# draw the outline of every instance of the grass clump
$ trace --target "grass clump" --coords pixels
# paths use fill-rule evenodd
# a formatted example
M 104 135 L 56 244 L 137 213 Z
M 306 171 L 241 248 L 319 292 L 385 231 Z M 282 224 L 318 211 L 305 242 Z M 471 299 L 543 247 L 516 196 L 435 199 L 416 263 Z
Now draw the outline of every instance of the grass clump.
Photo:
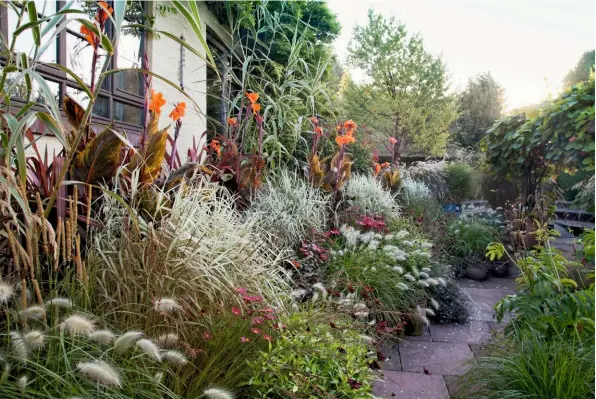
M 473 194 L 473 186 L 476 179 L 476 172 L 470 165 L 463 163 L 450 163 L 444 167 L 444 176 L 446 184 L 448 188 L 449 197 L 456 202 L 460 202 L 470 198 Z
M 356 174 L 351 176 L 350 180 L 344 189 L 344 194 L 348 204 L 352 207 L 358 208 L 360 214 L 371 216 L 380 216 L 389 221 L 399 215 L 399 208 L 395 200 L 395 196 L 389 191 L 384 189 L 380 181 L 369 175 L 360 174 Z

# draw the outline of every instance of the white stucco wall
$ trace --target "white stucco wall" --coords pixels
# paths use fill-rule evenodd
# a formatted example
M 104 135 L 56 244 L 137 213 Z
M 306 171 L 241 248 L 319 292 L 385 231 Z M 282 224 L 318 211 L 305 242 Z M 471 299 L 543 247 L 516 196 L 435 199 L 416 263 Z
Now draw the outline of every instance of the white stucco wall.
M 160 127 L 164 127 L 173 122 L 167 117 L 178 101 L 185 101 L 187 105 L 187 113 L 183 119 L 183 123 L 178 141 L 177 148 L 182 163 L 186 162 L 187 151 L 192 145 L 194 136 L 199 141 L 206 128 L 206 107 L 207 103 L 206 90 L 206 62 L 185 48 L 184 74 L 183 79 L 186 93 L 195 101 L 196 105 L 177 90 L 157 78 L 153 78 L 153 87 L 157 92 L 162 92 L 167 103 L 162 109 L 162 114 Z M 149 34 L 147 45 L 147 50 L 150 70 L 174 83 L 179 85 L 179 74 L 180 44 L 167 37 L 163 36 L 156 38 Z M 169 14 L 164 17 L 156 16 L 154 29 L 166 31 L 178 37 L 183 36 L 188 44 L 204 55 L 205 51 L 203 46 L 183 16 L 178 14 Z M 197 2 L 199 6 L 203 36 L 207 37 L 207 25 L 216 32 L 220 41 L 230 42 L 230 35 L 224 28 L 220 26 L 213 15 L 207 8 L 204 2 Z M 54 137 L 40 137 L 37 143 L 42 153 L 46 147 L 49 154 L 58 153 L 62 147 Z M 158 2 L 149 1 L 148 6 L 153 8 L 148 11 L 156 15 L 155 10 Z M 168 133 L 173 136 L 174 132 L 173 124 Z

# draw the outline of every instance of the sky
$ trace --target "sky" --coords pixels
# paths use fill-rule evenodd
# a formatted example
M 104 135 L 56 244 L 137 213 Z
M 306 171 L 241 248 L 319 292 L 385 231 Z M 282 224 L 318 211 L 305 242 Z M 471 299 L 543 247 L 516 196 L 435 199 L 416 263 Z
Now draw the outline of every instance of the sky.
M 447 66 L 451 79 L 451 89 L 458 91 L 464 89 L 468 78 L 483 72 L 489 72 L 504 89 L 506 110 L 537 103 L 560 92 L 563 78 L 575 65 L 584 52 L 595 48 L 595 0 L 332 0 L 328 0 L 329 7 L 337 15 L 343 31 L 334 43 L 334 50 L 344 65 L 347 57 L 347 48 L 355 26 L 366 24 L 368 8 L 388 16 L 394 16 L 406 25 L 408 32 L 421 34 L 427 50 L 436 55 L 441 55 Z M 362 72 L 349 69 L 353 78 L 358 81 L 364 78 Z

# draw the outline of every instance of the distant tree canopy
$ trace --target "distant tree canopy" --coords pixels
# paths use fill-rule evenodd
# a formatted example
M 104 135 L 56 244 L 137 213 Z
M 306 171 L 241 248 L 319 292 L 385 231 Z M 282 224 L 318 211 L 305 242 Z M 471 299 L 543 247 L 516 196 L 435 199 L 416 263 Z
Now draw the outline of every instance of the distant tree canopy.
M 365 124 L 376 134 L 382 149 L 388 137 L 394 137 L 400 140 L 400 151 L 409 153 L 420 152 L 435 155 L 442 154 L 448 138 L 448 128 L 456 115 L 454 99 L 446 93 L 448 86 L 445 63 L 439 57 L 435 57 L 425 50 L 422 39 L 419 35 L 408 35 L 405 25 L 392 18 L 387 18 L 370 10 L 367 25 L 355 27 L 354 35 L 349 47 L 349 64 L 365 71 L 367 78 L 366 83 L 357 84 L 350 79 L 345 79 L 342 96 L 345 115 L 361 124 Z
M 593 71 L 595 66 L 595 50 L 591 50 L 584 53 L 576 65 L 566 76 L 564 80 L 565 89 L 580 82 L 588 80 L 591 71 Z
M 264 6 L 272 14 L 277 13 L 281 16 L 280 21 L 285 24 L 285 35 L 292 37 L 296 28 L 314 45 L 308 48 L 302 48 L 300 56 L 308 63 L 316 63 L 321 59 L 323 54 L 331 55 L 330 45 L 340 32 L 341 28 L 336 16 L 331 11 L 325 2 L 310 0 L 286 1 L 255 0 L 257 1 L 238 1 L 234 2 L 208 1 L 207 6 L 224 26 L 233 21 L 239 21 L 241 29 L 249 29 L 255 26 L 256 22 L 255 13 L 259 6 Z M 285 65 L 289 59 L 292 48 L 284 41 L 276 40 L 280 33 L 266 30 L 259 31 L 259 41 L 271 46 L 268 56 L 271 60 L 281 65 Z M 244 32 L 239 32 L 240 37 L 244 36 Z
M 469 79 L 466 89 L 458 96 L 458 117 L 453 124 L 452 129 L 453 141 L 465 147 L 470 147 L 477 148 L 481 139 L 485 136 L 487 131 L 501 115 L 503 106 L 503 89 L 499 86 L 490 73 L 483 73 L 472 79 Z

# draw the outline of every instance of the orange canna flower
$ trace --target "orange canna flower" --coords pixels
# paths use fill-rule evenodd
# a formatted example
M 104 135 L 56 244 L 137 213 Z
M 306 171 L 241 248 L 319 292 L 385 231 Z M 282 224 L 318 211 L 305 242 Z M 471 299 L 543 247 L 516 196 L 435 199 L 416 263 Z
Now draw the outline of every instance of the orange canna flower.
M 149 106 L 149 110 L 152 110 L 159 114 L 161 113 L 161 107 L 166 104 L 166 100 L 163 98 L 163 94 L 161 92 L 157 92 L 157 94 L 152 88 L 151 95 L 151 100 Z
M 340 147 L 348 144 L 353 143 L 356 141 L 355 138 L 349 135 L 338 135 L 335 140 Z
M 212 150 L 217 152 L 218 156 L 221 155 L 221 146 L 219 140 L 213 139 L 210 144 L 210 147 Z
M 228 117 L 227 120 L 227 124 L 230 126 L 237 126 L 237 118 L 233 117 Z
M 176 121 L 185 115 L 186 103 L 184 102 L 179 102 L 169 116 L 174 121 Z
M 103 1 L 99 1 L 98 3 L 98 7 L 95 19 L 103 26 L 109 17 L 109 15 L 112 15 L 113 11 L 112 7 L 110 7 L 107 3 Z
M 389 141 L 391 145 L 394 145 L 399 141 L 393 137 L 389 137 Z
M 259 94 L 257 93 L 250 93 L 246 92 L 245 94 L 247 98 L 248 98 L 251 103 L 251 104 L 255 104 L 256 102 L 259 98 Z
M 382 168 L 386 168 L 390 166 L 390 163 L 389 162 L 385 162 L 382 164 L 381 165 Z
M 256 116 L 260 111 L 260 104 L 254 103 L 251 104 L 252 110 L 252 111 Z
M 319 124 L 320 120 L 317 117 L 313 116 L 314 117 L 310 117 L 309 119 L 311 122 L 312 123 L 316 125 Z
M 319 137 L 323 134 L 323 129 L 319 126 L 317 126 L 314 130 L 315 134 Z
M 86 39 L 93 48 L 95 48 L 95 40 L 96 36 L 95 33 L 86 26 L 85 25 L 81 25 L 80 29 L 80 33 L 84 35 Z
M 344 122 L 344 129 L 349 132 L 354 130 L 357 128 L 357 124 L 352 120 L 346 120 L 348 121 Z
M 374 165 L 374 174 L 377 175 L 378 175 L 381 169 L 381 165 L 380 164 L 375 162 Z

